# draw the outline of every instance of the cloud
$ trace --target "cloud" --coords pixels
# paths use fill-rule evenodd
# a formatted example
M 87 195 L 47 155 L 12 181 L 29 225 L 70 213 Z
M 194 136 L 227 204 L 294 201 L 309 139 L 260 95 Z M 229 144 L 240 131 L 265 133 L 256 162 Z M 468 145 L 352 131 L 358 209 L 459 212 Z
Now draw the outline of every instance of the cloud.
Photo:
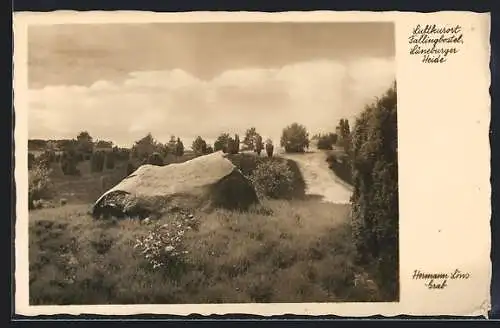
M 363 109 L 365 104 L 383 93 L 395 78 L 395 64 L 393 59 L 382 59 L 368 58 L 345 63 L 326 60 L 303 62 L 272 69 L 254 68 L 227 70 L 210 80 L 201 80 L 182 70 L 132 72 L 124 82 L 96 81 L 90 87 L 74 86 L 48 86 L 42 89 L 30 90 L 29 132 L 31 138 L 49 138 L 72 137 L 82 130 L 87 130 L 96 138 L 112 140 L 121 145 L 129 145 L 150 131 L 161 142 L 166 142 L 171 134 L 191 140 L 199 134 L 211 141 L 222 132 L 243 134 L 248 127 L 255 126 L 260 133 L 267 137 L 278 138 L 283 127 L 295 121 L 305 124 L 311 133 L 331 131 L 341 117 L 352 118 Z

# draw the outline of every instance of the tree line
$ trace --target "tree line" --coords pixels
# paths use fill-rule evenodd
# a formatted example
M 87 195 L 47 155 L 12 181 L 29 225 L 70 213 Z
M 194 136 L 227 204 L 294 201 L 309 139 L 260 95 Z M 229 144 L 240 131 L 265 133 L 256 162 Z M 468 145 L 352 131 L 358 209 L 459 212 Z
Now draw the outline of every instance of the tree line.
M 129 150 L 126 148 L 121 148 L 113 145 L 111 141 L 100 140 L 94 141 L 92 137 L 87 131 L 82 131 L 74 139 L 46 140 L 48 141 L 37 139 L 29 140 L 28 149 L 32 150 L 34 149 L 43 151 L 41 155 L 37 157 L 32 153 L 28 152 L 28 169 L 32 169 L 35 165 L 49 170 L 52 163 L 59 163 L 63 174 L 68 175 L 81 175 L 76 165 L 80 162 L 90 160 L 92 172 L 101 172 L 104 168 L 113 169 L 117 161 L 124 161 L 129 159 Z
M 80 175 L 76 165 L 82 161 L 91 160 L 91 172 L 101 172 L 104 168 L 113 169 L 117 161 L 129 160 L 129 172 L 134 170 L 136 166 L 145 164 L 164 165 L 169 162 L 168 157 L 178 158 L 183 156 L 185 152 L 184 144 L 179 137 L 172 136 L 167 143 L 162 143 L 155 139 L 150 133 L 134 143 L 130 149 L 114 146 L 112 141 L 99 140 L 95 141 L 88 131 L 82 131 L 74 139 L 50 140 L 30 139 L 28 149 L 45 150 L 36 160 L 31 152 L 28 156 L 28 165 L 30 169 L 36 161 L 48 167 L 50 163 L 57 162 L 61 164 L 62 171 L 66 175 Z M 251 127 L 245 131 L 243 141 L 237 133 L 233 136 L 228 133 L 221 133 L 214 142 L 213 146 L 207 143 L 200 135 L 190 145 L 196 157 L 218 151 L 235 155 L 241 151 L 254 151 L 259 157 L 264 150 L 268 157 L 272 157 L 275 149 L 273 142 L 269 137 L 264 141 L 262 135 L 258 133 L 255 127 Z M 279 144 L 287 152 L 303 152 L 309 148 L 310 143 L 309 134 L 305 126 L 298 123 L 293 123 L 283 129 Z M 130 163 L 133 159 L 134 164 Z

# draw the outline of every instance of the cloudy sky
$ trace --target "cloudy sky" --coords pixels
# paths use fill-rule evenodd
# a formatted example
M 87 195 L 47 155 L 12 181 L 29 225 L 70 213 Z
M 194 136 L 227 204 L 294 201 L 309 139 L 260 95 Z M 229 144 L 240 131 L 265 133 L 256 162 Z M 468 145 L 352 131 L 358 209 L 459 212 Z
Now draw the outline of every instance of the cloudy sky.
M 211 142 L 222 132 L 243 134 L 248 127 L 255 126 L 264 138 L 270 137 L 277 141 L 283 127 L 294 122 L 303 123 L 311 133 L 333 131 L 338 120 L 343 117 L 353 120 L 366 104 L 384 92 L 395 78 L 394 26 L 388 23 L 218 23 L 192 24 L 165 23 L 161 24 L 126 24 L 32 26 L 29 30 L 29 138 L 74 138 L 81 130 L 87 130 L 96 139 L 110 140 L 127 147 L 150 131 L 160 142 L 166 142 L 171 135 L 181 136 L 187 146 L 198 134 Z

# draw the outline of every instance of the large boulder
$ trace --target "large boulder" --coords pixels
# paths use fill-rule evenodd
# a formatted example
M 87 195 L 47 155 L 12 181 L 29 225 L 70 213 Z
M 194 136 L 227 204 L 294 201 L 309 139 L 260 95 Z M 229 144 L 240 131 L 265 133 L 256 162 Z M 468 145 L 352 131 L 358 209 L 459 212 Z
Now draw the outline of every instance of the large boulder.
M 93 216 L 97 218 L 102 216 L 129 217 L 144 217 L 152 215 L 157 215 L 174 210 L 185 209 L 222 207 L 228 209 L 246 210 L 253 204 L 259 202 L 256 193 L 251 183 L 229 159 L 220 151 L 181 163 L 164 166 L 143 165 L 115 186 L 103 194 L 96 202 L 93 207 Z

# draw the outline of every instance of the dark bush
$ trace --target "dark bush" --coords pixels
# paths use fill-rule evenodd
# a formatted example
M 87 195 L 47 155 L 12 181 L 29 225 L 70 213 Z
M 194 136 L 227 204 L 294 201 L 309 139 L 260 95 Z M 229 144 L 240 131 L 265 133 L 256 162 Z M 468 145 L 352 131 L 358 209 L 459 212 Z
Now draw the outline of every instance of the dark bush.
M 96 151 L 92 156 L 91 161 L 91 171 L 94 172 L 102 172 L 104 168 L 105 160 L 105 156 L 104 152 L 100 151 Z
M 77 164 L 78 162 L 76 157 L 76 153 L 73 151 L 64 151 L 61 157 L 61 168 L 64 175 L 68 175 L 75 176 L 80 175 L 80 172 L 77 168 Z
M 28 169 L 32 169 L 35 161 L 35 155 L 32 153 L 28 153 Z
M 35 207 L 34 202 L 40 199 L 46 199 L 51 197 L 51 192 L 52 184 L 50 178 L 49 179 L 50 170 L 43 166 L 38 163 L 34 163 L 33 168 L 29 170 L 28 180 L 29 184 L 28 203 L 29 209 L 33 209 Z
M 106 168 L 109 169 L 114 169 L 115 167 L 115 154 L 111 152 L 107 152 L 109 153 L 106 153 Z
M 337 140 L 337 135 L 332 133 L 328 134 L 319 136 L 317 144 L 318 149 L 326 150 L 330 150 L 333 149 L 333 145 L 336 144 Z
M 352 197 L 352 219 L 353 237 L 356 250 L 357 260 L 361 265 L 375 266 L 375 280 L 388 297 L 393 299 L 398 296 L 399 281 L 398 276 L 399 255 L 398 245 L 399 223 L 397 141 L 397 93 L 395 84 L 383 97 L 366 109 L 357 120 L 352 135 L 353 179 L 354 190 Z
M 164 165 L 164 162 L 162 156 L 158 153 L 156 152 L 152 154 L 148 157 L 147 163 L 151 165 L 162 166 Z

